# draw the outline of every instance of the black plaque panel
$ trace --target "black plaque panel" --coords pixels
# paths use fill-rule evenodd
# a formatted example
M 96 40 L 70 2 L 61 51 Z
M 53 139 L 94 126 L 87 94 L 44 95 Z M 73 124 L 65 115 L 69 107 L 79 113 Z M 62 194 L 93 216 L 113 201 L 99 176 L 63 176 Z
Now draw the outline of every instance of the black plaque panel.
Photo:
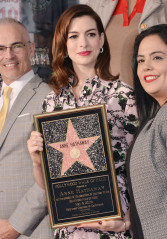
M 46 190 L 50 219 L 52 228 L 79 224 L 79 223 L 110 219 L 113 218 L 122 218 L 122 213 L 118 189 L 113 158 L 106 114 L 105 104 L 92 106 L 63 111 L 59 111 L 37 115 L 34 115 L 35 126 L 37 130 L 43 134 L 44 138 L 44 149 L 41 155 L 42 167 Z

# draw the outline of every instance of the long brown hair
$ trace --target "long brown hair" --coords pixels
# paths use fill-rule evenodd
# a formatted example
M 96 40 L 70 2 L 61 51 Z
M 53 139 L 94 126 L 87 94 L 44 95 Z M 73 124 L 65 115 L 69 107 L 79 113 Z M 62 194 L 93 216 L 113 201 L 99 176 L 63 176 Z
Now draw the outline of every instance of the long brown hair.
M 60 17 L 57 23 L 55 30 L 52 47 L 52 52 L 53 56 L 52 67 L 54 72 L 52 78 L 51 76 L 50 85 L 55 92 L 59 93 L 61 88 L 66 86 L 69 82 L 69 77 L 74 74 L 75 80 L 74 85 L 77 85 L 78 81 L 77 76 L 74 71 L 71 59 L 68 57 L 66 57 L 67 48 L 66 46 L 68 34 L 68 30 L 72 19 L 83 16 L 89 16 L 94 19 L 97 25 L 99 35 L 104 32 L 104 44 L 103 46 L 104 52 L 98 55 L 97 61 L 95 65 L 95 71 L 98 76 L 106 81 L 118 79 L 118 76 L 112 76 L 109 70 L 110 64 L 110 53 L 109 46 L 104 29 L 101 19 L 93 9 L 87 5 L 81 4 L 77 4 L 67 9 Z

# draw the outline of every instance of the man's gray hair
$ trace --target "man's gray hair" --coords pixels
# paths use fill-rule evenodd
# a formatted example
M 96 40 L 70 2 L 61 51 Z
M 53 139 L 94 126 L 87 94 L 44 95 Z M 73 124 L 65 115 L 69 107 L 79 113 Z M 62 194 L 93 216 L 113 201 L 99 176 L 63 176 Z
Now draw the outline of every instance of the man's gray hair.
M 28 29 L 23 25 L 25 24 L 23 24 L 19 21 L 13 18 L 1 18 L 0 21 L 0 25 L 3 24 L 13 24 L 13 23 L 17 24 L 21 26 L 26 30 Z

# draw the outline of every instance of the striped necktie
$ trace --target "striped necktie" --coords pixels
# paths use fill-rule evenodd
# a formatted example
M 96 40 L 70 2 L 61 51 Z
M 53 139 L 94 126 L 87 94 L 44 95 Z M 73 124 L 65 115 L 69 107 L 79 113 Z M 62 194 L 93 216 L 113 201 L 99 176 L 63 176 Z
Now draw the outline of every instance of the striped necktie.
M 5 122 L 6 116 L 8 111 L 9 101 L 10 101 L 9 97 L 12 90 L 13 89 L 9 86 L 6 86 L 4 89 L 3 104 L 2 108 L 0 112 L 0 133 L 1 133 L 3 126 Z

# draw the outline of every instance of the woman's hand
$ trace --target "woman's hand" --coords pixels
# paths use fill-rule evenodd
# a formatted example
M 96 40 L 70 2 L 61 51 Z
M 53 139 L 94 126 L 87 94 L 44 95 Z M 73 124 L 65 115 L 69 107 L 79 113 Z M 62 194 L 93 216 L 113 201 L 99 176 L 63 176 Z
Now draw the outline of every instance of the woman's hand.
M 85 223 L 81 224 L 76 227 L 80 228 L 82 227 L 96 229 L 100 230 L 104 232 L 108 231 L 119 232 L 125 232 L 125 231 L 130 229 L 131 224 L 129 216 L 129 209 L 123 220 L 118 219 L 106 220 L 102 220 L 97 222 Z
M 29 139 L 27 142 L 28 151 L 29 151 L 31 158 L 33 161 L 33 165 L 39 165 L 41 164 L 40 159 L 40 152 L 44 151 L 43 150 L 43 139 L 42 134 L 36 131 L 32 131 Z
M 31 158 L 33 161 L 33 170 L 34 178 L 37 184 L 42 188 L 44 188 L 44 182 L 42 172 L 40 157 L 40 152 L 44 151 L 43 150 L 43 139 L 42 135 L 38 132 L 34 131 L 32 131 L 29 140 L 27 142 L 28 151 L 29 151 Z

